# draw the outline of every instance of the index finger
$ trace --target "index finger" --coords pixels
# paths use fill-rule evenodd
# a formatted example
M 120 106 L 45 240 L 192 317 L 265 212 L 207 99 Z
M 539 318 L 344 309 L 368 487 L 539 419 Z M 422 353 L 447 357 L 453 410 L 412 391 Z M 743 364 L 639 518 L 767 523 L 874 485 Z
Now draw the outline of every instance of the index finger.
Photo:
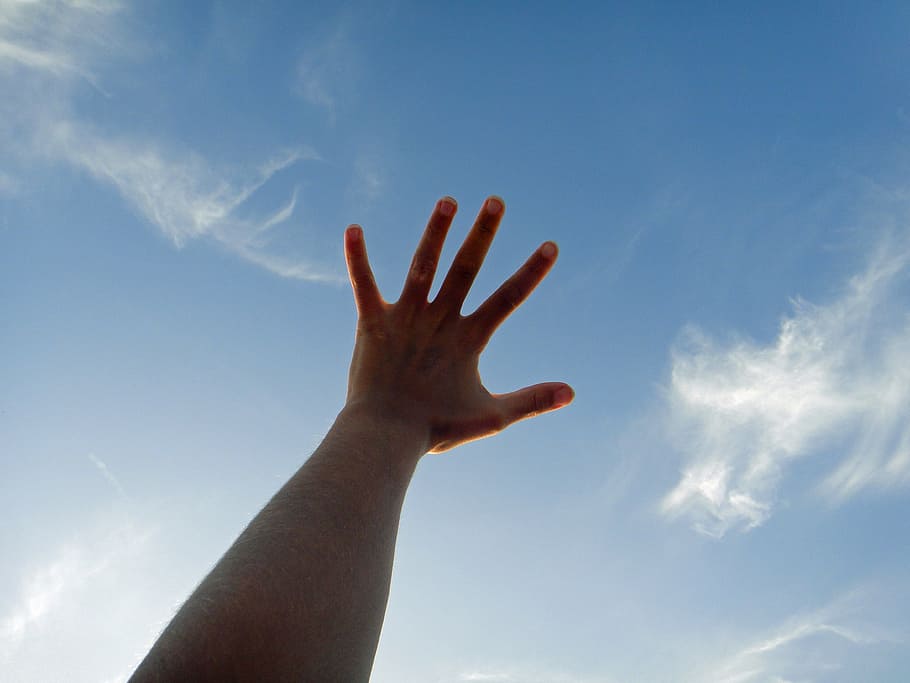
M 473 226 L 456 256 L 435 300 L 441 308 L 459 312 L 490 247 L 503 215 L 504 203 L 500 197 L 492 196 L 487 198 Z

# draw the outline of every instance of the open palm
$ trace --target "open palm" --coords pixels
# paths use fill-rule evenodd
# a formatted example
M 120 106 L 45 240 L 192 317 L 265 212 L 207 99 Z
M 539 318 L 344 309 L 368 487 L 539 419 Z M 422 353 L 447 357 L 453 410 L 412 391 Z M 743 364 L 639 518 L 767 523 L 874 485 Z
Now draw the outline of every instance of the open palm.
M 478 369 L 479 356 L 498 326 L 526 299 L 548 272 L 557 258 L 556 244 L 547 241 L 473 313 L 464 317 L 460 310 L 482 264 L 505 210 L 501 198 L 487 198 L 433 302 L 427 301 L 443 245 L 457 208 L 455 200 L 447 197 L 438 201 L 415 253 L 400 298 L 393 304 L 385 301 L 378 290 L 367 257 L 362 230 L 354 224 L 345 233 L 345 254 L 358 312 L 356 342 L 350 371 L 347 402 L 348 406 L 364 406 L 388 419 L 397 419 L 423 434 L 428 451 L 438 452 L 496 433 L 514 422 L 569 404 L 575 394 L 567 384 L 556 382 L 541 383 L 505 394 L 490 394 L 482 384 Z

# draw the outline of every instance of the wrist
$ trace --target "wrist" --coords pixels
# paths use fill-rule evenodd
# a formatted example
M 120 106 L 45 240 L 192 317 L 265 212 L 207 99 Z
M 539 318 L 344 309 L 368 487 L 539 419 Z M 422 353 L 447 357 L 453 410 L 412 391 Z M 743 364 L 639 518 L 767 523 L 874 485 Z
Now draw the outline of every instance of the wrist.
M 336 418 L 335 426 L 345 431 L 355 431 L 361 437 L 378 446 L 391 457 L 415 463 L 430 449 L 430 429 L 420 421 L 383 401 L 374 401 L 360 399 L 347 402 Z

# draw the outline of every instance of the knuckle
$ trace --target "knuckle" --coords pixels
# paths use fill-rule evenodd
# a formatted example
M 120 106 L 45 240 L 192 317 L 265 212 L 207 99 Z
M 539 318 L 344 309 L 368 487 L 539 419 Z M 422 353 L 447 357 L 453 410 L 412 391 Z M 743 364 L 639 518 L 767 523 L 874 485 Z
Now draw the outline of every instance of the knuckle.
M 494 432 L 499 432 L 503 430 L 507 427 L 509 423 L 507 419 L 504 415 L 500 414 L 495 414 L 490 418 L 489 425 L 490 430 Z
M 431 221 L 427 226 L 426 231 L 428 237 L 435 241 L 444 238 L 447 232 L 447 228 L 448 220 L 440 219 Z
M 411 269 L 412 275 L 419 280 L 423 280 L 431 278 L 435 273 L 437 266 L 436 261 L 430 258 L 422 258 L 415 261 Z
M 533 391 L 529 400 L 529 414 L 536 415 L 549 410 L 552 406 L 552 398 L 550 394 L 539 391 Z
M 464 325 L 458 334 L 458 346 L 464 349 L 475 350 L 483 345 L 483 332 L 481 326 L 475 323 L 473 324 Z
M 509 310 L 514 310 L 520 306 L 525 297 L 525 290 L 520 284 L 513 282 L 508 285 L 504 291 L 503 294 L 504 303 Z
M 536 254 L 529 265 L 530 272 L 536 275 L 539 274 L 545 270 L 550 263 L 540 254 Z
M 453 275 L 459 280 L 465 282 L 472 282 L 476 274 L 477 270 L 472 264 L 457 264 L 453 266 Z
M 495 230 L 492 224 L 485 221 L 481 221 L 476 224 L 476 230 L 478 234 L 486 237 L 492 235 L 495 231 Z
M 359 317 L 357 324 L 358 332 L 377 339 L 383 339 L 387 337 L 387 332 L 383 323 L 377 316 L 368 315 Z

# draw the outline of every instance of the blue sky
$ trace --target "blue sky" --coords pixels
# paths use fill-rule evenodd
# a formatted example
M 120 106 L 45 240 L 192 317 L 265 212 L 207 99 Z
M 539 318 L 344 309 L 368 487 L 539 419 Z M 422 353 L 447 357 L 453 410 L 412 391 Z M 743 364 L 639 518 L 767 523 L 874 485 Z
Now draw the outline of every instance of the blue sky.
M 504 224 L 466 306 L 477 305 L 546 238 L 560 243 L 560 262 L 527 304 L 501 329 L 482 359 L 482 377 L 493 392 L 548 380 L 568 380 L 578 392 L 573 406 L 452 452 L 422 460 L 403 512 L 390 604 L 372 679 L 377 682 L 524 683 L 903 681 L 910 666 L 910 505 L 910 222 L 909 11 L 900 3 L 719 5 L 715 3 L 576 3 L 568 9 L 540 3 L 388 4 L 214 3 L 0 0 L 0 543 L 0 663 L 6 680 L 124 681 L 178 606 L 259 508 L 315 447 L 342 405 L 355 311 L 343 272 L 342 229 L 362 223 L 379 285 L 394 299 L 432 203 L 450 193 L 461 205 L 444 259 L 451 256 L 486 194 L 501 194 L 508 206 Z

